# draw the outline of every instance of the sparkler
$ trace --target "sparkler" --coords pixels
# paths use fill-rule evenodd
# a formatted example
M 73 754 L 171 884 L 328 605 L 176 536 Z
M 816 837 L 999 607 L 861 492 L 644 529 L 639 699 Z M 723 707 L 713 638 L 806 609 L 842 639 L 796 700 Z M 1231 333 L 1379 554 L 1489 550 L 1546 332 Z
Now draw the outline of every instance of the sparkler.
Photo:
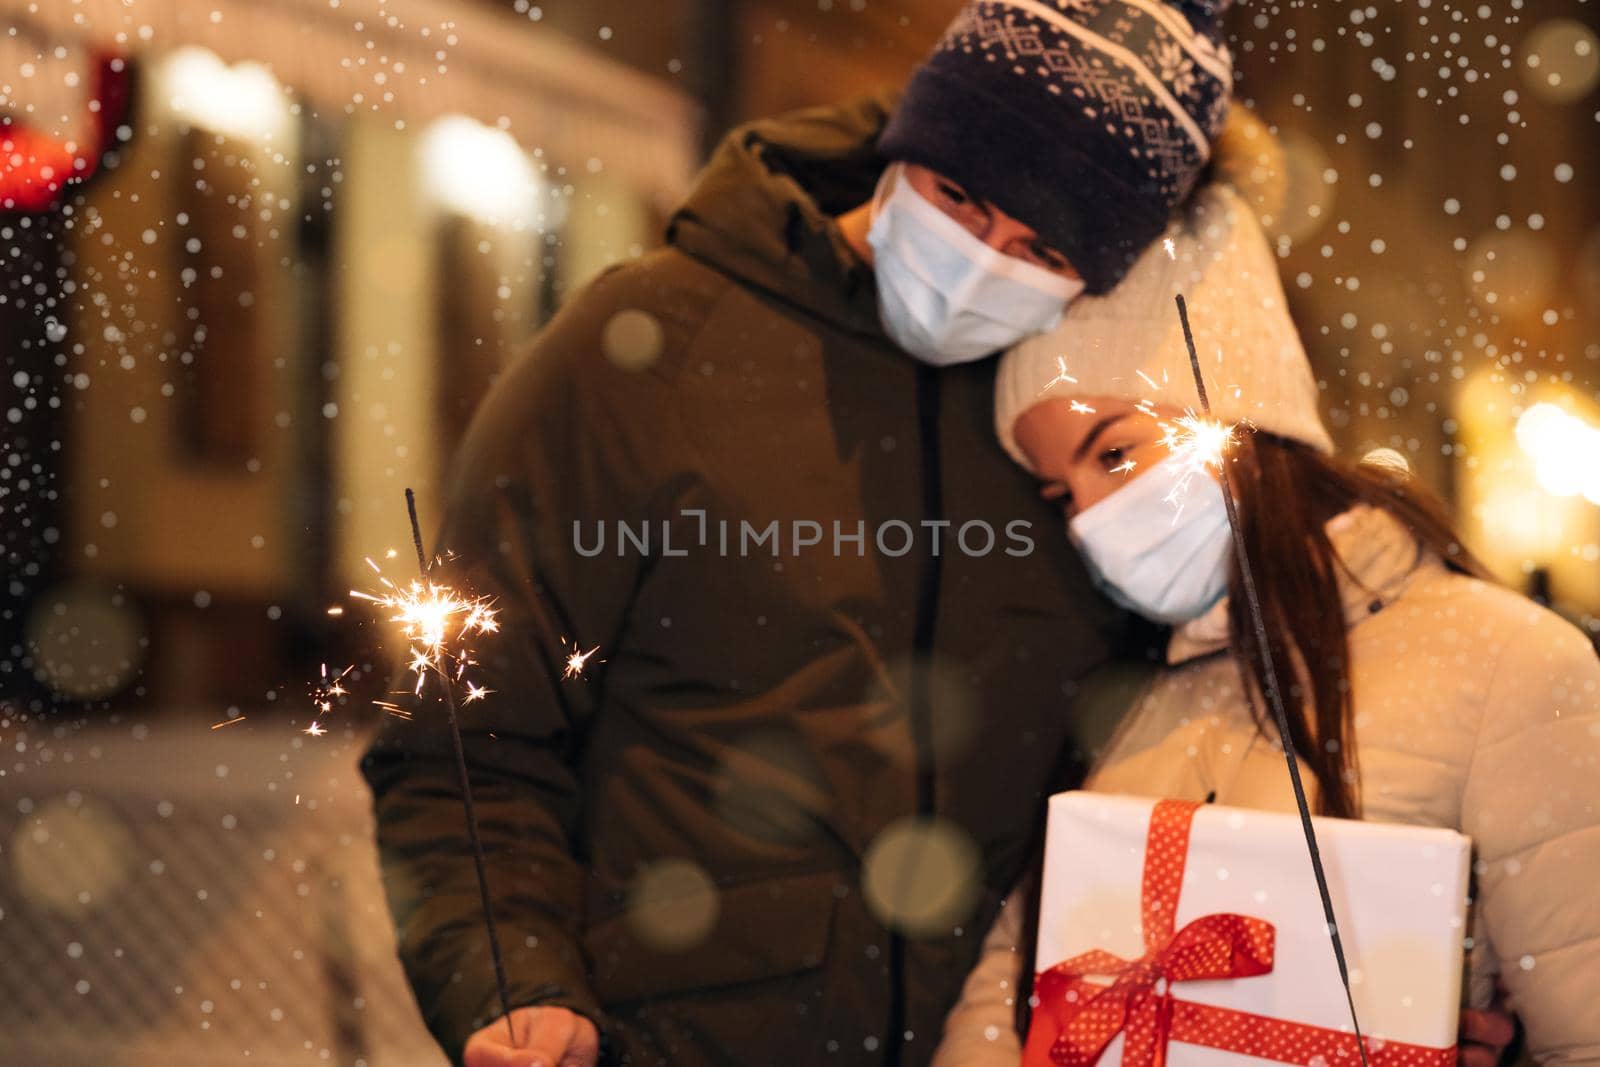
M 410 668 L 418 675 L 415 691 L 419 696 L 429 673 L 438 675 L 454 749 L 464 811 L 499 998 L 513 1048 L 518 1045 L 506 972 L 487 877 L 485 857 L 458 718 L 454 686 L 473 662 L 470 650 L 462 642 L 467 637 L 495 632 L 498 628 L 489 598 L 469 598 L 445 586 L 437 585 L 430 578 L 431 568 L 424 549 L 413 489 L 404 490 L 421 579 L 403 592 L 384 579 L 394 597 L 368 597 L 397 610 L 394 618 L 412 644 Z M 480 699 L 489 692 L 468 681 L 468 702 Z
M 563 673 L 563 678 L 570 680 L 581 676 L 587 667 L 588 661 L 593 654 L 598 651 L 599 645 L 585 652 L 581 651 L 579 647 L 574 643 L 571 653 L 568 655 Z
M 350 595 L 369 601 L 391 612 L 390 621 L 399 625 L 402 634 L 411 642 L 407 667 L 418 677 L 414 691 L 418 696 L 428 673 L 436 673 L 449 680 L 471 685 L 465 678 L 465 672 L 475 661 L 468 641 L 472 638 L 496 633 L 499 628 L 492 598 L 467 596 L 428 580 L 429 568 L 424 555 L 419 555 L 424 577 L 402 588 L 383 574 L 381 568 L 369 558 L 365 561 L 378 577 L 384 591 L 376 594 L 353 590 Z
M 1349 971 L 1341 940 L 1287 716 L 1265 628 L 1264 618 L 1222 456 L 1231 440 L 1231 426 L 1224 436 L 1193 434 L 1192 455 L 1203 457 L 1203 463 L 1214 462 L 1223 482 L 1223 497 L 1241 582 L 1259 650 L 1263 660 L 1266 695 L 1276 719 L 1314 873 L 1363 1066 L 1368 1067 L 1368 1058 L 1350 985 Z M 1177 295 L 1176 302 L 1201 407 L 1208 421 L 1212 413 L 1183 295 Z
M 1170 456 L 1179 460 L 1181 472 L 1163 500 L 1175 508 L 1174 524 L 1182 513 L 1186 497 L 1194 478 L 1210 469 L 1222 472 L 1226 450 L 1234 439 L 1235 426 L 1196 416 L 1191 410 L 1172 422 L 1162 422 L 1163 434 L 1162 442 Z

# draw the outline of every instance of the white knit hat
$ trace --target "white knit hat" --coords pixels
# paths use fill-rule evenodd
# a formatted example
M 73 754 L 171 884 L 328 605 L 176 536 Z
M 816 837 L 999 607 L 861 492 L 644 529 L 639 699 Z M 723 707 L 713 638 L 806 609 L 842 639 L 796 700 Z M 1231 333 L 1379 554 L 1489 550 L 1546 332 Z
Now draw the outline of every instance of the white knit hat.
M 1011 434 L 1015 419 L 1045 396 L 1120 398 L 1197 411 L 1201 409 L 1175 300 L 1177 293 L 1185 297 L 1213 415 L 1227 422 L 1242 422 L 1331 454 L 1334 447 L 1318 416 L 1318 390 L 1305 351 L 1287 307 L 1273 251 L 1246 201 L 1229 186 L 1214 182 L 1199 190 L 1166 234 L 1173 252 L 1159 239 L 1140 258 L 1118 286 L 1105 296 L 1078 296 L 1055 329 L 1021 343 L 1002 356 L 996 379 L 996 432 L 1007 451 L 1020 465 L 1029 466 Z

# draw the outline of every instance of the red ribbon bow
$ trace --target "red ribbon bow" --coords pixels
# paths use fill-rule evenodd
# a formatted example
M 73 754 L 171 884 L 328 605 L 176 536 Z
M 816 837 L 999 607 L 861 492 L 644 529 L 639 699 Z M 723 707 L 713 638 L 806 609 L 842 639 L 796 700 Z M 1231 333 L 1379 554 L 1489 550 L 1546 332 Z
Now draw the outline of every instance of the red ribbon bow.
M 1176 908 L 1186 861 L 1190 829 L 1198 804 L 1168 800 L 1158 802 L 1152 811 L 1142 885 L 1142 924 L 1146 953 L 1131 961 L 1097 949 L 1063 961 L 1037 977 L 1035 990 L 1040 1007 L 1030 1031 L 1024 1062 L 1062 1067 L 1090 1067 L 1119 1032 L 1127 1034 L 1123 1054 L 1124 1067 L 1162 1067 L 1174 1016 L 1171 983 L 1187 980 L 1260 976 L 1273 970 L 1274 928 L 1265 920 L 1222 912 L 1198 918 L 1174 933 Z M 1087 975 L 1113 976 L 1110 986 L 1084 981 Z
M 1091 1067 L 1118 1034 L 1125 1034 L 1122 1067 L 1164 1067 L 1169 1042 L 1174 1040 L 1289 1063 L 1307 1063 L 1320 1056 L 1332 1064 L 1360 1062 L 1353 1034 L 1174 998 L 1172 984 L 1178 981 L 1254 977 L 1273 970 L 1275 928 L 1264 920 L 1227 912 L 1199 917 L 1175 932 L 1175 919 L 1196 803 L 1162 800 L 1152 810 L 1143 874 L 1141 908 L 1146 954 L 1131 961 L 1099 949 L 1080 954 L 1037 975 L 1035 984 L 1036 1005 L 1023 1055 L 1023 1067 Z M 1443 1049 L 1373 1039 L 1367 1042 L 1368 1061 L 1376 1067 L 1450 1067 L 1455 1063 L 1455 1046 Z M 1088 975 L 1112 977 L 1110 985 L 1086 981 Z

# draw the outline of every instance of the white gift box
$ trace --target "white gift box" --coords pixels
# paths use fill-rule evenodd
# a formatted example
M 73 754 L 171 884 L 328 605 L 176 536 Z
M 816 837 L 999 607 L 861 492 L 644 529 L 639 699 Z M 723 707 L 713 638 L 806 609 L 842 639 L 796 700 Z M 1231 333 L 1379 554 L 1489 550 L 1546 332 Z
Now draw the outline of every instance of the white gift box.
M 1066 1063 L 1122 1064 L 1129 1040 L 1128 1063 L 1149 1062 L 1153 1028 L 1172 1067 L 1237 1067 L 1242 1063 L 1358 1063 L 1346 996 L 1340 979 L 1299 816 L 1071 791 L 1050 799 L 1037 954 L 1039 1003 L 1025 1063 L 1030 1067 Z M 1454 1063 L 1461 991 L 1471 841 L 1455 831 L 1316 817 L 1314 824 L 1350 974 L 1355 1007 L 1373 1064 Z M 1167 981 L 1173 971 L 1194 973 L 1198 950 L 1172 951 L 1215 930 L 1228 931 L 1264 956 L 1247 976 Z M 1054 1043 L 1068 1024 L 1078 1045 L 1076 1060 Z M 1144 920 L 1177 895 L 1169 926 Z M 1182 1040 L 1184 1033 L 1217 1039 L 1227 1050 Z M 1114 1026 L 1117 1032 L 1096 1059 L 1083 1048 L 1096 1048 Z M 1087 1003 L 1119 979 L 1122 993 Z M 1118 1004 L 1142 1004 L 1117 1024 Z M 1205 919 L 1218 914 L 1247 917 L 1251 921 Z

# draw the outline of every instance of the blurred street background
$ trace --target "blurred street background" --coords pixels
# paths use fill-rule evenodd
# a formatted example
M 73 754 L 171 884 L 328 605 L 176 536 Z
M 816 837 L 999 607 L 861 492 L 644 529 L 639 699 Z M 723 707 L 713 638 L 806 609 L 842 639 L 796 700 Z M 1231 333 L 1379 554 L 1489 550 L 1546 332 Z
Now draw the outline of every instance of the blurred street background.
M 702 160 L 731 123 L 897 85 L 960 5 L 940 0 L 0 0 L 0 441 L 0 538 L 6 582 L 0 624 L 0 1064 L 439 1064 L 396 965 L 356 759 L 387 682 L 373 620 L 327 610 L 372 581 L 364 558 L 410 548 L 402 489 L 415 486 L 428 530 L 445 466 L 477 402 L 523 341 L 596 272 L 651 248 Z M 1283 154 L 1253 179 L 1280 192 L 1266 213 L 1292 306 L 1325 389 L 1325 419 L 1347 454 L 1385 449 L 1445 496 L 1472 546 L 1502 577 L 1600 636 L 1600 12 L 1579 0 L 1251 2 L 1231 13 L 1239 97 L 1274 128 Z M 324 662 L 348 674 L 349 697 L 320 717 L 309 694 Z

